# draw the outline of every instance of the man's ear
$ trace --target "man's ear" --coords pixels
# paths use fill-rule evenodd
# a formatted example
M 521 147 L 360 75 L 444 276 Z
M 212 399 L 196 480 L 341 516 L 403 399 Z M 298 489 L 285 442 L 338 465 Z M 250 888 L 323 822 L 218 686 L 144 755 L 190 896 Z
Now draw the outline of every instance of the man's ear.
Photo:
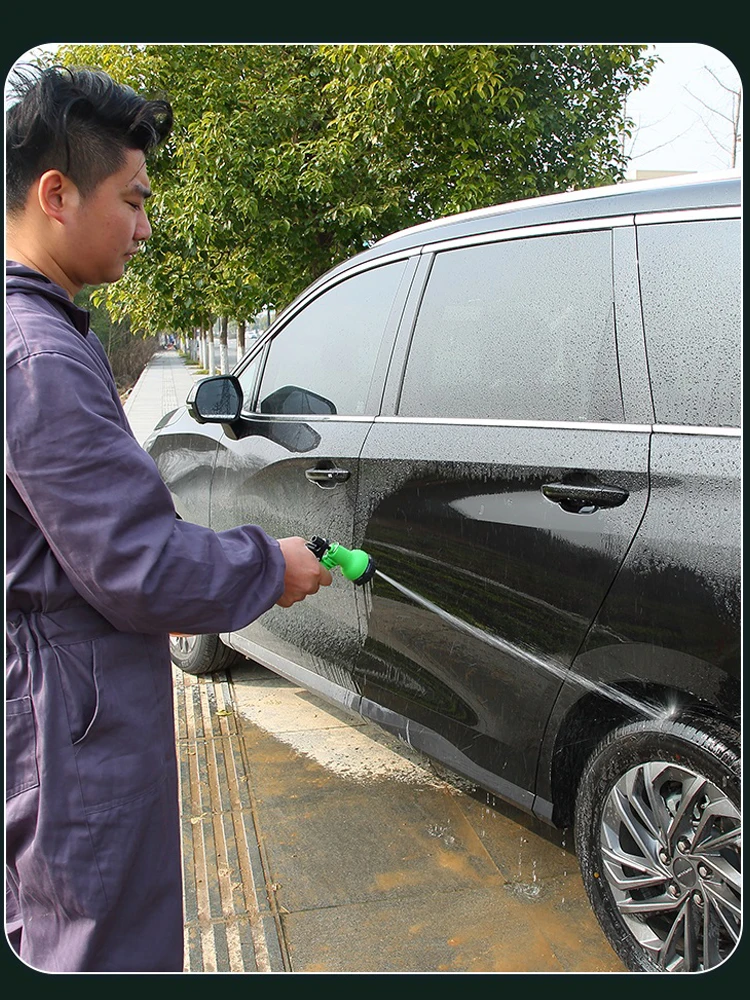
M 42 211 L 48 218 L 64 224 L 66 212 L 77 203 L 79 199 L 78 189 L 70 178 L 57 169 L 50 169 L 41 175 L 37 183 L 37 200 Z

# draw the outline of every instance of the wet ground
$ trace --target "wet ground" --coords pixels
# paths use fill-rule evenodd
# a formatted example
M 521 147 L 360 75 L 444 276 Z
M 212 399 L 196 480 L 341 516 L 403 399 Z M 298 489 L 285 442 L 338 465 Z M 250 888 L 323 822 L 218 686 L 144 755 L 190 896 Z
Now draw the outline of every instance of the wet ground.
M 346 715 L 312 695 L 250 662 L 230 675 L 197 678 L 175 671 L 175 699 L 182 782 L 187 941 L 185 969 L 192 972 L 480 973 L 495 972 L 625 972 L 592 916 L 568 834 L 554 831 L 449 774 L 369 722 Z

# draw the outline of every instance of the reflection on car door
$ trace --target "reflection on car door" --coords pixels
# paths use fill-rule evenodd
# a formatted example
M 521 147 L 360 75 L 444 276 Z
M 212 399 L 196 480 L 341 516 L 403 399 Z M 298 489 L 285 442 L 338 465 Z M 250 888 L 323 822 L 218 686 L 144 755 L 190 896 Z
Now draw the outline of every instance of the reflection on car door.
M 169 488 L 178 515 L 186 520 L 203 525 L 209 525 L 211 487 L 217 450 L 222 433 L 220 425 L 207 424 L 199 425 L 182 407 L 179 411 L 166 415 L 154 430 L 160 432 L 154 435 L 148 446 L 149 453 L 156 463 L 162 478 Z
M 282 324 L 270 344 L 255 399 L 246 400 L 239 434 L 221 439 L 214 477 L 211 504 L 211 525 L 217 530 L 242 523 L 257 523 L 275 537 L 320 535 L 351 548 L 360 451 L 379 404 L 386 365 L 413 266 L 406 258 L 364 271 L 323 290 Z M 332 586 L 290 609 L 274 608 L 230 639 L 233 645 L 315 690 L 326 691 L 347 702 L 352 688 L 351 665 L 362 640 L 353 585 L 336 572 Z
M 616 346 L 611 232 L 606 230 L 503 241 L 437 252 L 413 331 L 402 385 L 393 392 L 393 413 L 377 419 L 363 450 L 360 489 L 372 502 L 364 545 L 375 557 L 380 569 L 408 592 L 376 578 L 371 595 L 367 641 L 356 667 L 365 710 L 386 724 L 405 726 L 407 738 L 498 793 L 530 807 L 540 744 L 556 694 L 633 538 L 647 501 L 648 428 L 625 425 Z

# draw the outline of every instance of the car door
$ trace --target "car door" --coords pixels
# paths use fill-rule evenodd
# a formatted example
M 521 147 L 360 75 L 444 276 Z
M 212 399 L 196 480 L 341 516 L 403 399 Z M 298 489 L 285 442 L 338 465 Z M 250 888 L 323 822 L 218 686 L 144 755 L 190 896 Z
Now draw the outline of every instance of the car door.
M 258 524 L 274 537 L 318 535 L 352 548 L 355 542 L 353 518 L 358 486 L 358 456 L 381 399 L 386 365 L 414 265 L 404 256 L 322 284 L 279 321 L 269 340 L 239 373 L 245 399 L 237 432 L 224 434 L 219 443 L 211 495 L 211 525 L 218 530 L 242 523 Z M 229 638 L 230 644 L 311 688 L 348 702 L 353 685 L 350 667 L 362 638 L 353 585 L 336 571 L 332 586 L 290 609 L 272 608 L 263 617 Z
M 575 669 L 597 676 L 607 659 L 618 664 L 622 674 L 643 685 L 687 692 L 731 718 L 739 711 L 741 680 L 741 288 L 741 223 L 740 206 L 647 214 L 636 218 L 643 335 L 647 351 L 654 416 L 650 455 L 650 502 L 635 541 L 583 647 Z M 565 690 L 554 714 L 565 714 L 576 694 Z
M 364 547 L 373 554 L 382 573 L 367 596 L 368 634 L 355 671 L 363 692 L 362 709 L 489 789 L 531 807 L 540 743 L 556 694 L 622 561 L 644 511 L 647 496 L 648 428 L 626 423 L 616 337 L 617 305 L 613 265 L 613 222 L 577 231 L 544 230 L 450 244 L 435 251 L 413 324 L 406 323 L 396 350 L 382 416 L 375 421 L 362 453 L 360 488 L 367 509 Z

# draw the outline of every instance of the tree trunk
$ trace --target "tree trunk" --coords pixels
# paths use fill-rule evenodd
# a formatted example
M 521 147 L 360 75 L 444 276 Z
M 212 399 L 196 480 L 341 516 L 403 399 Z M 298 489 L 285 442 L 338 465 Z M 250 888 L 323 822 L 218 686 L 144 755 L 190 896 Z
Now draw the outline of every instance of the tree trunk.
M 209 375 L 215 375 L 214 344 L 214 326 L 213 322 L 209 322 L 207 329 L 207 362 L 206 366 Z
M 237 362 L 244 356 L 246 349 L 246 322 L 243 320 L 238 323 L 237 342 Z
M 208 370 L 209 359 L 208 352 L 208 327 L 205 321 L 201 325 L 201 367 L 206 370 Z
M 220 373 L 224 375 L 229 373 L 228 344 L 228 317 L 222 316 L 220 323 L 220 342 L 219 361 Z

